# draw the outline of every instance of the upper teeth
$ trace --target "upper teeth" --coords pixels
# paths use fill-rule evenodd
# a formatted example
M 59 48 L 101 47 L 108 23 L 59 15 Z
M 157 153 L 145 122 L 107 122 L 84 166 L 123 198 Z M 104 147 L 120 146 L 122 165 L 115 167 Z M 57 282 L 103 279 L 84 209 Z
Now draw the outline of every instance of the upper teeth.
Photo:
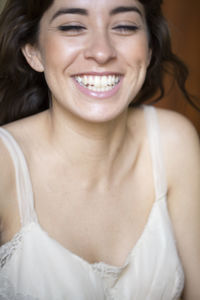
M 108 86 L 112 87 L 117 84 L 120 80 L 120 76 L 115 75 L 103 76 L 89 76 L 83 75 L 85 76 L 75 76 L 75 79 L 81 84 L 88 87 L 103 88 L 110 87 Z

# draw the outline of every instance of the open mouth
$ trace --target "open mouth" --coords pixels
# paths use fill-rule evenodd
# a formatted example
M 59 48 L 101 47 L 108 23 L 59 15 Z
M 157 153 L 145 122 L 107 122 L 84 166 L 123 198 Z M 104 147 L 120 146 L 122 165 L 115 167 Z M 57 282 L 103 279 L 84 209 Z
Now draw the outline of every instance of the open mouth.
M 102 75 L 94 76 L 88 75 L 84 75 L 82 76 L 74 76 L 75 79 L 77 83 L 91 91 L 96 92 L 106 92 L 110 91 L 116 87 L 119 83 L 121 78 L 121 75 Z

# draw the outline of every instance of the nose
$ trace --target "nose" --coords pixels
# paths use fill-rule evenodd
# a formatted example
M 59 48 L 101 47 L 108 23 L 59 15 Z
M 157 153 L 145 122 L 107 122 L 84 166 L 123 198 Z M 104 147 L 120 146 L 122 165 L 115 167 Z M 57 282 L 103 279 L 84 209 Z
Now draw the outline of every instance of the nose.
M 98 64 L 104 64 L 108 62 L 116 57 L 116 51 L 114 46 L 112 42 L 107 33 L 103 32 L 94 32 L 89 42 L 85 51 L 84 55 L 86 59 L 91 59 L 95 60 Z

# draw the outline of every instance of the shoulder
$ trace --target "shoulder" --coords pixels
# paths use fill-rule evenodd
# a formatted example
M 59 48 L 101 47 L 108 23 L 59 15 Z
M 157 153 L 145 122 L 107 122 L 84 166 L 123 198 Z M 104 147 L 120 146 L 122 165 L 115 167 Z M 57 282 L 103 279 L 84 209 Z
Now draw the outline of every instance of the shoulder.
M 168 138 L 176 138 L 177 142 L 181 142 L 182 139 L 185 140 L 185 138 L 196 141 L 199 140 L 197 132 L 190 120 L 189 120 L 184 116 L 179 113 L 170 110 L 157 108 L 156 110 L 158 115 L 159 123 L 161 129 Z
M 200 295 L 200 291 L 198 279 L 200 275 L 200 200 L 200 146 L 198 134 L 191 122 L 179 114 L 163 110 L 158 110 L 158 115 L 161 131 L 162 142 L 167 172 L 167 177 L 169 185 L 168 196 L 168 206 L 173 225 L 179 252 L 185 272 L 185 286 L 184 291 L 187 299 L 199 299 L 197 295 Z
M 189 147 L 194 150 L 194 149 L 199 150 L 199 137 L 197 132 L 194 126 L 191 121 L 184 116 L 177 112 L 165 109 L 156 108 L 156 112 L 158 121 L 159 129 L 162 142 L 165 149 L 172 150 L 178 152 L 177 146 L 180 146 L 186 144 L 188 145 L 188 151 Z M 137 126 L 137 132 L 142 133 L 146 136 L 146 128 L 147 124 L 145 120 L 144 110 L 142 106 L 134 110 L 130 110 L 130 118 L 129 125 L 130 123 L 133 130 L 135 125 Z M 181 150 L 184 151 L 184 149 Z M 147 109 L 148 111 L 148 106 Z
M 10 182 L 11 176 L 12 178 L 11 173 L 13 173 L 14 169 L 12 159 L 9 151 L 2 137 L 2 134 L 0 134 L 0 167 L 1 171 L 0 182 L 0 188 L 8 188 Z M 1 195 L 2 194 L 1 191 L 3 189 L 0 189 L 0 199 L 2 198 Z
M 200 165 L 200 145 L 198 133 L 192 123 L 187 118 L 180 114 L 176 112 L 164 109 L 156 108 L 156 113 L 158 121 L 162 149 L 167 177 L 168 186 L 171 188 L 176 186 L 175 182 L 181 182 L 182 180 L 182 185 L 184 185 L 183 181 L 186 182 L 190 182 L 193 180 L 191 187 L 199 180 Z M 142 136 L 142 140 L 145 144 L 146 136 L 146 129 L 148 125 L 145 120 L 144 109 L 141 107 L 130 112 L 131 116 L 131 121 L 130 123 L 134 133 L 138 136 Z M 190 174 L 194 175 L 191 178 Z M 134 131 L 134 125 L 136 129 Z M 148 148 L 148 143 L 146 143 L 146 144 Z M 148 113 L 148 107 L 147 110 Z
M 29 148 L 32 140 L 31 122 L 33 122 L 30 118 L 25 119 L 10 123 L 1 128 L 6 131 L 0 132 L 0 168 L 1 172 L 0 173 L 0 218 L 3 212 L 3 208 L 9 203 L 12 198 L 16 198 L 15 194 L 16 192 L 16 179 L 14 163 L 15 157 L 11 156 L 11 153 L 9 149 L 13 149 L 13 146 L 11 142 L 11 137 L 15 140 L 22 150 L 23 153 L 29 143 Z
M 172 163 L 174 166 L 181 167 L 183 163 L 186 166 L 193 163 L 196 168 L 199 163 L 200 155 L 200 142 L 198 134 L 195 128 L 191 122 L 187 118 L 180 114 L 176 112 L 161 109 L 157 109 L 157 112 L 160 130 L 162 142 L 166 158 L 169 164 Z
M 0 212 L 1 230 L 2 228 L 2 218 L 10 205 L 13 198 L 15 198 L 16 191 L 15 184 L 15 173 L 14 166 L 10 153 L 3 140 L 1 134 L 0 136 L 0 171 L 1 169 L 0 176 Z
M 12 136 L 15 140 L 21 149 L 27 160 L 28 157 L 30 152 L 36 143 L 37 139 L 40 139 L 44 130 L 45 133 L 44 122 L 45 124 L 47 117 L 48 119 L 47 114 L 45 110 L 44 112 L 33 115 L 7 124 L 4 127 Z
M 180 114 L 169 110 L 157 109 L 158 121 L 159 121 L 160 133 L 165 162 L 168 178 L 168 182 L 171 187 L 175 186 L 175 182 L 180 182 L 183 186 L 185 182 L 191 182 L 191 188 L 195 183 L 195 179 L 200 180 L 199 176 L 200 164 L 200 143 L 198 134 L 195 128 L 191 122 L 187 118 Z

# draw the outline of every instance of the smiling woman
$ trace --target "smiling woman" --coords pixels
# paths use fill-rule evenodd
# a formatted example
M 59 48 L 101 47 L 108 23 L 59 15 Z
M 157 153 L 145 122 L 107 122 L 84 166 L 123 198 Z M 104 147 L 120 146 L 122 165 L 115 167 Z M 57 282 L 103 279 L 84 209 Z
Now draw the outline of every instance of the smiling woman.
M 200 290 L 198 282 L 200 266 L 200 186 L 200 149 L 197 135 L 192 125 L 184 118 L 176 113 L 142 105 L 159 91 L 158 100 L 164 96 L 163 78 L 165 73 L 170 71 L 177 81 L 179 87 L 189 102 L 193 103 L 185 87 L 187 68 L 171 50 L 168 28 L 161 10 L 161 0 L 43 0 L 8 0 L 0 18 L 0 124 L 0 167 L 2 171 L 0 178 L 0 222 L 1 237 L 0 258 L 0 299 L 62 300 L 66 299 L 99 300 L 107 299 L 124 300 L 170 300 L 174 299 L 195 300 L 200 298 Z

